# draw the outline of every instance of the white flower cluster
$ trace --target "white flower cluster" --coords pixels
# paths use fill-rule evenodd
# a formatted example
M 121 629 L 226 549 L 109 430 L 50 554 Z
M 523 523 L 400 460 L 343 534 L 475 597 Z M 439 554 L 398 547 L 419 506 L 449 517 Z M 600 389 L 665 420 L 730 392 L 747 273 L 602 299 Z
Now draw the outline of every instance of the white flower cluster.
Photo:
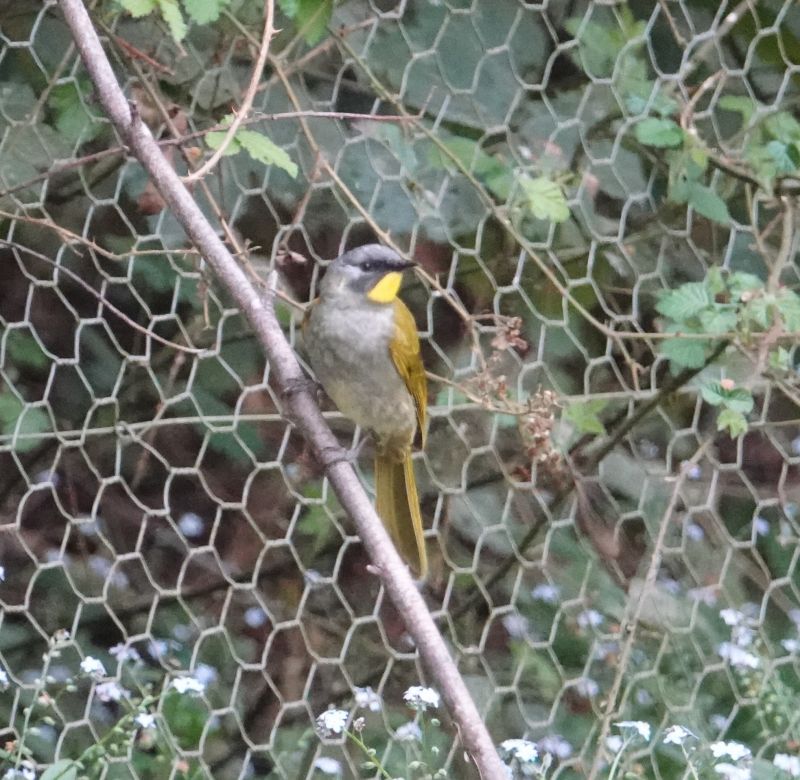
M 438 708 L 440 703 L 440 696 L 438 692 L 431 688 L 420 686 L 411 686 L 404 694 L 404 699 L 409 706 L 417 711 L 424 712 L 430 707 L 434 708 Z
M 316 720 L 316 728 L 319 735 L 324 738 L 329 738 L 343 733 L 347 725 L 349 714 L 346 710 L 329 709 L 318 716 Z

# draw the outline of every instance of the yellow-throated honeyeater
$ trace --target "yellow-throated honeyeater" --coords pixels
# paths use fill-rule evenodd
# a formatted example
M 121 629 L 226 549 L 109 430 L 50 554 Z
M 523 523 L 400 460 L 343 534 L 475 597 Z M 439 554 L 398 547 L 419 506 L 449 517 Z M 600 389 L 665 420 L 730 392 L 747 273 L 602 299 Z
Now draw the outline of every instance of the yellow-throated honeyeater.
M 416 430 L 420 431 L 424 447 L 427 388 L 415 321 L 405 304 L 397 297 L 404 270 L 414 265 L 387 247 L 371 244 L 348 251 L 331 263 L 320 286 L 320 295 L 310 306 L 303 323 L 304 339 L 311 365 L 319 382 L 344 415 L 371 432 L 375 440 L 375 474 L 376 508 L 401 555 L 418 577 L 424 577 L 427 570 L 427 558 L 418 498 L 411 456 Z

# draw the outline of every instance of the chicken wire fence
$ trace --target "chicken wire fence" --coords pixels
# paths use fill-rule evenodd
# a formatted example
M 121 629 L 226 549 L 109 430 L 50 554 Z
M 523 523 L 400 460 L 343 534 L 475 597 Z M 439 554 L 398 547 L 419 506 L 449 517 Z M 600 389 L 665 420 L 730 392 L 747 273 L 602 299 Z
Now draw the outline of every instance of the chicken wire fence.
M 794 228 L 800 11 L 792 0 L 616 2 L 300 2 L 283 2 L 253 109 L 213 173 L 193 185 L 194 196 L 257 284 L 278 270 L 282 321 L 302 357 L 298 324 L 327 262 L 348 246 L 390 240 L 421 264 L 402 292 L 417 320 L 430 379 L 429 443 L 414 459 L 432 567 L 422 590 L 495 740 L 523 737 L 551 756 L 551 777 L 605 777 L 622 769 L 644 776 L 791 777 L 796 749 L 800 599 L 797 587 L 798 385 L 793 335 L 800 331 Z M 391 777 L 417 777 L 410 754 L 458 779 L 475 776 L 446 717 L 420 748 L 402 693 L 427 677 L 350 524 L 290 421 L 253 334 L 103 116 L 56 4 L 0 1 L 0 203 L 2 270 L 0 290 L 0 718 L 3 770 L 24 772 L 60 759 L 81 759 L 81 776 L 118 778 L 374 776 L 360 748 L 341 736 L 320 740 L 313 722 L 331 704 L 365 718 L 361 736 Z M 104 0 L 89 5 L 120 81 L 180 173 L 217 148 L 252 76 L 265 10 L 256 0 Z M 704 744 L 736 739 L 751 755 L 713 766 Z M 322 398 L 330 424 L 348 447 L 361 436 Z M 653 735 L 622 743 L 619 720 L 646 722 Z M 663 742 L 672 724 L 695 734 L 684 746 Z M 370 443 L 357 458 L 363 482 L 371 485 Z

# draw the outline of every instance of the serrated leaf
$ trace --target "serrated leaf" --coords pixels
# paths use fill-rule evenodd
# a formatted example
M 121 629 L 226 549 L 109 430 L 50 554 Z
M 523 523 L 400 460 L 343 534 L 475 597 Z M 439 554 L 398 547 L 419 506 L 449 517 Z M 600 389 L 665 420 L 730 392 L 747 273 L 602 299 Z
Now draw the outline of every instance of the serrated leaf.
M 656 305 L 656 309 L 660 314 L 677 322 L 683 322 L 698 315 L 714 302 L 705 282 L 688 282 L 673 290 L 664 292 Z
M 743 388 L 736 388 L 730 391 L 725 391 L 725 406 L 734 411 L 746 414 L 753 410 L 754 401 L 750 392 Z
M 731 220 L 729 212 L 725 201 L 710 188 L 704 185 L 693 183 L 689 189 L 687 201 L 699 214 L 719 223 L 728 225 Z
M 595 399 L 582 403 L 575 403 L 570 405 L 564 412 L 564 418 L 573 424 L 576 429 L 579 433 L 595 434 L 600 435 L 605 434 L 605 427 L 598 414 L 604 409 L 607 404 L 605 400 L 599 399 Z
M 678 147 L 683 143 L 684 134 L 682 129 L 671 119 L 649 117 L 639 122 L 635 127 L 635 134 L 638 141 L 645 145 L 661 148 Z
M 764 284 L 763 280 L 756 275 L 744 272 L 734 272 L 729 276 L 728 283 L 728 287 L 732 295 L 736 300 L 740 300 L 744 292 L 753 292 L 763 290 Z
M 569 218 L 570 210 L 560 186 L 546 177 L 539 177 L 532 179 L 524 175 L 520 180 L 520 185 L 524 194 L 529 209 L 536 218 L 558 223 L 564 221 Z
M 705 364 L 708 342 L 701 339 L 691 339 L 676 337 L 664 341 L 661 347 L 661 353 L 670 360 L 671 368 L 700 368 Z
M 743 309 L 743 318 L 751 321 L 761 328 L 767 329 L 771 323 L 772 316 L 771 311 L 773 303 L 764 296 L 760 296 L 748 302 Z
M 76 780 L 77 776 L 78 766 L 72 759 L 63 759 L 48 767 L 41 776 L 39 780 Z
M 723 308 L 718 306 L 707 309 L 700 313 L 699 317 L 701 325 L 704 331 L 710 334 L 720 334 L 735 330 L 737 325 L 737 314 L 735 310 L 728 308 Z
M 720 412 L 717 418 L 717 427 L 719 431 L 727 431 L 732 438 L 737 437 L 746 433 L 748 428 L 746 418 L 740 413 L 728 408 L 724 408 Z
M 308 45 L 314 45 L 322 38 L 326 31 L 332 15 L 333 7 L 333 0 L 297 0 L 297 6 L 294 20 L 300 32 Z
M 120 6 L 134 18 L 141 18 L 153 12 L 157 6 L 157 0 L 119 0 Z
M 238 142 L 248 153 L 254 159 L 268 165 L 275 165 L 288 173 L 292 178 L 296 178 L 298 171 L 298 167 L 286 152 L 269 139 L 266 135 L 250 130 L 239 130 L 235 137 Z
M 701 386 L 701 395 L 706 402 L 713 406 L 722 406 L 724 402 L 724 398 L 721 386 L 719 382 L 710 382 Z
M 177 0 L 157 0 L 160 13 L 163 19 L 169 28 L 172 38 L 177 42 L 183 41 L 188 31 L 179 6 Z
M 197 24 L 207 24 L 217 21 L 223 8 L 228 5 L 229 0 L 183 0 L 184 9 L 191 20 Z

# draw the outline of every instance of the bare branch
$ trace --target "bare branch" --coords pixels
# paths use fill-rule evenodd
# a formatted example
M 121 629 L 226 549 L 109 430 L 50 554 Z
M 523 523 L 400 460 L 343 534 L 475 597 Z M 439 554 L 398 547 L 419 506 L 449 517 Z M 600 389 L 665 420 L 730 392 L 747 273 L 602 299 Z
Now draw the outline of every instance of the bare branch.
M 287 410 L 321 462 L 324 453 L 339 450 L 338 442 L 323 418 L 312 395 L 305 387 L 302 371 L 274 313 L 272 294 L 262 300 L 193 199 L 175 171 L 164 158 L 149 130 L 125 98 L 81 0 L 58 0 L 96 90 L 99 100 L 120 134 L 151 177 L 170 209 L 249 320 L 269 359 L 271 373 L 285 393 Z M 475 762 L 483 780 L 503 780 L 507 774 L 480 715 L 432 618 L 405 565 L 401 560 L 352 467 L 342 458 L 326 464 L 325 472 L 343 507 L 353 521 L 390 597 L 394 603 L 443 697 L 444 701 L 460 731 L 461 741 Z

